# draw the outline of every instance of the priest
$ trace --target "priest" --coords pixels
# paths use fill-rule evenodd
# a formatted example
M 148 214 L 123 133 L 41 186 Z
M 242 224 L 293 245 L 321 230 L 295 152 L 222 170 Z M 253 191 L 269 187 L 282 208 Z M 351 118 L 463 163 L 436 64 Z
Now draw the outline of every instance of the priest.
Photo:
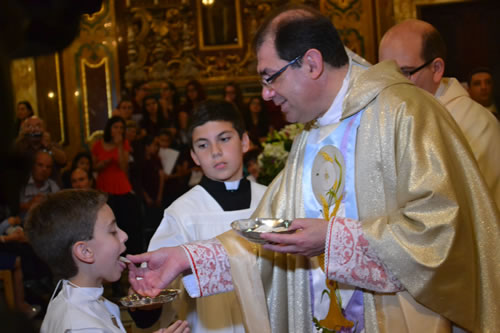
M 266 21 L 257 33 L 255 43 L 259 73 L 262 78 L 262 97 L 280 106 L 288 121 L 307 123 L 306 130 L 296 138 L 284 170 L 271 184 L 253 216 L 283 218 L 293 220 L 290 230 L 297 230 L 292 234 L 262 234 L 269 244 L 262 246 L 250 243 L 230 231 L 213 239 L 128 257 L 136 264 L 146 262 L 145 268 L 130 267 L 129 279 L 134 289 L 143 294 L 156 294 L 182 271 L 198 283 L 191 291 L 193 296 L 204 296 L 235 289 L 242 307 L 246 329 L 250 332 L 429 332 L 450 332 L 453 325 L 469 331 L 492 332 L 500 325 L 498 299 L 500 284 L 497 252 L 490 252 L 499 236 L 499 214 L 462 134 L 446 110 L 430 95 L 417 88 L 403 76 L 394 62 L 383 62 L 371 67 L 356 56 L 346 52 L 336 31 L 329 19 L 308 7 L 282 7 Z

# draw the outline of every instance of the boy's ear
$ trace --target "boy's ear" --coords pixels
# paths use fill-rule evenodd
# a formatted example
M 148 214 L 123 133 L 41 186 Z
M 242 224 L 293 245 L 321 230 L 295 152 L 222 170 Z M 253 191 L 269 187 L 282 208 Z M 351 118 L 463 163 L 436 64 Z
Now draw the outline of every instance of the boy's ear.
M 77 241 L 73 246 L 73 254 L 77 260 L 78 260 L 85 263 L 90 264 L 94 263 L 95 260 L 93 251 L 92 250 L 88 245 L 89 244 L 85 241 Z
M 241 140 L 242 146 L 242 152 L 245 153 L 249 150 L 250 146 L 250 140 L 247 132 L 245 132 L 242 136 Z
M 197 156 L 193 150 L 191 148 L 190 150 L 190 154 L 193 160 L 197 166 L 201 166 L 199 165 L 201 164 Z

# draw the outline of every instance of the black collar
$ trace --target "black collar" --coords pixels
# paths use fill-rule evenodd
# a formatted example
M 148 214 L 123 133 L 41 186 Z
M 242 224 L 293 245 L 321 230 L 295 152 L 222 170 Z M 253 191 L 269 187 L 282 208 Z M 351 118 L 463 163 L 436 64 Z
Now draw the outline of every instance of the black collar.
M 248 209 L 251 203 L 251 187 L 250 182 L 245 178 L 241 179 L 237 190 L 227 190 L 224 182 L 216 181 L 210 179 L 205 176 L 203 176 L 199 184 L 201 186 L 214 198 L 223 209 L 225 211 L 230 211 Z

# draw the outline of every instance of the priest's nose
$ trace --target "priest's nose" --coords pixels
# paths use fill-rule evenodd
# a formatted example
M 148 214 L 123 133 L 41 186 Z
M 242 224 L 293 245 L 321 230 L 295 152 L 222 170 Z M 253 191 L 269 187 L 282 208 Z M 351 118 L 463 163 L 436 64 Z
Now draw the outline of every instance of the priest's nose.
M 276 93 L 275 91 L 272 87 L 268 86 L 262 86 L 262 90 L 261 94 L 263 99 L 266 101 L 270 101 L 274 97 Z

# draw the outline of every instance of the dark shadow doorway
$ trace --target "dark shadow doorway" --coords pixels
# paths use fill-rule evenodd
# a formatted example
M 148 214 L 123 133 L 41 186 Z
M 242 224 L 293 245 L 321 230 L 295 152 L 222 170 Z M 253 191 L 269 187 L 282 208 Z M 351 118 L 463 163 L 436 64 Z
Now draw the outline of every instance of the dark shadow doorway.
M 497 104 L 500 100 L 500 0 L 485 0 L 479 1 L 428 5 L 417 6 L 418 18 L 428 22 L 435 26 L 442 35 L 446 43 L 448 51 L 448 57 L 446 64 L 445 76 L 455 77 L 462 82 L 467 81 L 470 71 L 476 67 L 485 66 L 492 70 L 494 79 L 494 93 Z

